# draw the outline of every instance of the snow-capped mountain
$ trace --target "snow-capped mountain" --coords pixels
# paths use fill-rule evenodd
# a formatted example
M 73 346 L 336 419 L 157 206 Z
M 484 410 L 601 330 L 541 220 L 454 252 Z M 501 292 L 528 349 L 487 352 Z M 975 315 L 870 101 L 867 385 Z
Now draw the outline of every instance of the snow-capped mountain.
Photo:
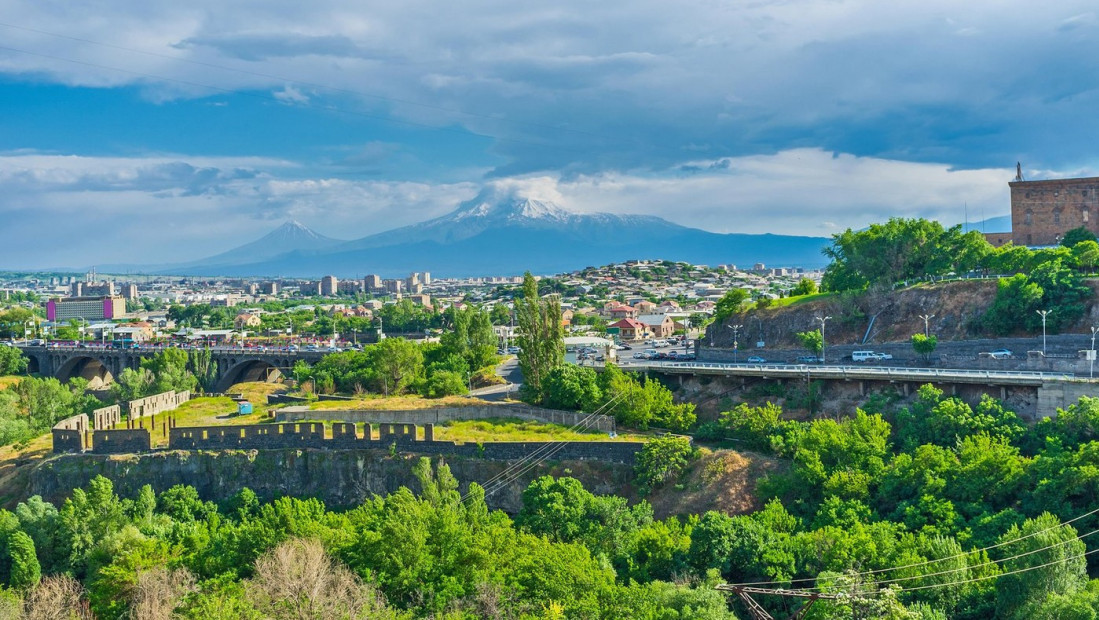
M 828 242 L 825 238 L 768 235 L 719 234 L 681 226 L 657 217 L 600 213 L 584 214 L 573 212 L 548 201 L 488 189 L 447 215 L 347 242 L 337 242 L 290 223 L 258 241 L 189 266 L 187 273 L 197 275 L 276 275 L 312 277 L 328 274 L 352 278 L 371 273 L 400 277 L 412 271 L 429 271 L 438 276 L 457 276 L 563 272 L 588 266 L 639 258 L 689 261 L 698 264 L 753 264 L 758 262 L 784 266 L 822 266 L 825 261 L 819 250 Z M 287 235 L 286 251 L 276 255 L 269 253 L 280 245 L 278 237 Z M 319 238 L 312 246 L 301 241 L 308 234 Z
M 312 230 L 298 221 L 288 220 L 277 228 L 261 238 L 223 253 L 186 264 L 200 267 L 217 266 L 228 266 L 254 263 L 294 251 L 319 251 L 342 244 L 344 241 L 324 236 Z

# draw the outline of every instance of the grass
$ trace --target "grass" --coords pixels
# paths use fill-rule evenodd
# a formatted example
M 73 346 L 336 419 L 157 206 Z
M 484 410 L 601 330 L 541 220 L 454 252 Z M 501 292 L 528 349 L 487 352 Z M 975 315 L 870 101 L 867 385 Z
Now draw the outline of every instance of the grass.
M 766 307 L 771 308 L 775 308 L 799 305 L 805 303 L 827 299 L 837 296 L 839 293 L 830 292 L 825 293 L 820 293 L 775 299 Z
M 235 384 L 228 393 L 241 393 L 254 405 L 254 414 L 237 416 L 237 403 L 228 397 L 200 397 L 194 398 L 172 411 L 141 419 L 140 421 L 145 428 L 151 428 L 151 439 L 154 447 L 167 444 L 166 425 L 170 416 L 178 427 L 224 426 L 256 424 L 270 421 L 267 410 L 275 407 L 266 407 L 266 394 L 278 391 L 282 386 L 259 382 Z M 124 420 L 114 428 L 119 429 L 127 428 Z
M 435 439 L 463 443 L 475 443 L 500 441 L 646 441 L 645 437 L 637 434 L 629 433 L 622 433 L 613 438 L 603 431 L 578 432 L 561 425 L 530 421 L 513 418 L 494 418 L 485 420 L 467 421 L 453 421 L 435 425 Z
M 479 399 L 459 396 L 451 396 L 435 399 L 429 399 L 416 396 L 408 396 L 388 397 L 378 396 L 365 396 L 352 400 L 317 401 L 310 403 L 310 409 L 319 410 L 368 410 L 391 409 L 401 410 L 424 409 L 443 407 L 453 407 L 476 406 L 488 404 L 487 402 Z

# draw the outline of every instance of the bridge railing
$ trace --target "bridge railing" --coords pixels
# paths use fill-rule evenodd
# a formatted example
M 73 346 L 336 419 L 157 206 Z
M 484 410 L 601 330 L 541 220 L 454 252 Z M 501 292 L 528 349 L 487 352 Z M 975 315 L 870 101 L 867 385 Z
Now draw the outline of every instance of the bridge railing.
M 1056 373 L 1036 371 L 1009 371 L 966 369 L 940 369 L 883 367 L 866 366 L 787 364 L 747 364 L 700 362 L 668 362 L 651 362 L 647 367 L 671 369 L 707 369 L 727 371 L 753 371 L 758 373 L 835 375 L 855 377 L 876 377 L 902 379 L 915 378 L 927 378 L 950 379 L 962 378 L 1039 380 L 1060 381 L 1079 380 L 1074 373 Z

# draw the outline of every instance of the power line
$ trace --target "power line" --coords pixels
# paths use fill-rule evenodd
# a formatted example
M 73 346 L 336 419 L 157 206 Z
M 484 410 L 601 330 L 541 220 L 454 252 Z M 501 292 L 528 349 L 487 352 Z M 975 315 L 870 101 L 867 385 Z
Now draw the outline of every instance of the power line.
M 1099 513 L 1099 507 L 1088 512 L 1054 526 L 1033 532 L 1020 538 L 1007 541 L 953 555 L 900 566 L 858 572 L 854 575 L 863 576 L 877 574 L 891 571 L 895 571 L 927 565 L 968 556 L 974 553 L 978 553 L 1018 542 L 1053 530 Z M 803 578 L 781 581 L 771 581 L 743 582 L 726 585 L 737 586 L 776 585 L 815 581 L 816 577 L 811 578 Z
M 1099 552 L 1099 547 L 1092 550 L 1073 556 L 1056 560 L 1043 564 L 1010 571 L 993 575 L 986 575 L 965 580 L 940 584 L 934 584 L 905 588 L 900 589 L 903 592 L 908 592 L 945 587 L 960 585 L 1016 574 L 1018 574 L 1051 566 L 1064 562 L 1082 558 L 1097 552 Z

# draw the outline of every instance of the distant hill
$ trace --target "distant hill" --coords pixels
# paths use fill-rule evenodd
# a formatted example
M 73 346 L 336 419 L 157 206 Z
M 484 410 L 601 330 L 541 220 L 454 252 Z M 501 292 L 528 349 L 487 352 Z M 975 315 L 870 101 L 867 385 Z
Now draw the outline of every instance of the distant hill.
M 189 263 L 184 265 L 204 266 L 213 265 L 226 266 L 248 264 L 277 257 L 291 251 L 318 251 L 340 245 L 343 241 L 324 236 L 312 230 L 300 222 L 291 220 L 259 239 L 217 255 Z
M 775 235 L 722 234 L 684 227 L 653 216 L 573 213 L 549 202 L 485 192 L 445 216 L 343 243 L 320 237 L 314 248 L 300 244 L 301 233 L 293 233 L 294 244 L 282 253 L 271 253 L 279 242 L 271 236 L 208 259 L 161 270 L 165 273 L 196 275 L 251 276 L 275 275 L 309 277 L 332 274 L 342 277 L 356 277 L 371 273 L 394 276 L 414 271 L 430 271 L 437 276 L 509 275 L 529 270 L 539 274 L 565 272 L 589 266 L 639 258 L 689 261 L 696 264 L 730 264 L 819 267 L 826 263 L 820 249 L 829 241 L 824 238 Z

